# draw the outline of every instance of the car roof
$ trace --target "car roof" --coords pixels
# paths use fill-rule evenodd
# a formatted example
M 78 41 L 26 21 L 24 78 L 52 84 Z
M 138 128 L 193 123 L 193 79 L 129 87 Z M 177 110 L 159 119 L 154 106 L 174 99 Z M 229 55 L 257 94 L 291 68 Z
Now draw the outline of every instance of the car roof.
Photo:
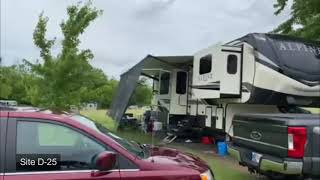
M 14 107 L 2 105 L 0 103 L 0 111 L 12 111 L 16 110 Z
M 63 122 L 71 120 L 69 119 L 73 120 L 74 119 L 70 118 L 66 115 L 60 115 L 51 113 L 39 112 L 32 112 L 14 111 L 1 111 L 0 113 L 0 117 L 20 118 L 26 118 L 39 119 L 43 119 L 57 121 Z

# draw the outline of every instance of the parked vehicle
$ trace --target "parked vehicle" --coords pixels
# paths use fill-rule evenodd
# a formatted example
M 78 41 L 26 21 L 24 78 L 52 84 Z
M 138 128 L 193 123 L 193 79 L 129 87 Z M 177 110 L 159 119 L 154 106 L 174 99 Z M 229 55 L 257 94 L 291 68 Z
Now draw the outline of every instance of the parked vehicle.
M 243 114 L 234 116 L 233 124 L 234 134 L 232 142 L 229 146 L 229 154 L 239 161 L 240 165 L 247 166 L 250 172 L 257 172 L 272 177 L 292 176 L 315 177 L 320 177 L 320 116 L 315 114 Z
M 5 180 L 30 180 L 39 179 L 44 180 L 63 179 L 85 180 L 91 179 L 100 180 L 134 179 L 145 180 L 149 179 L 158 180 L 172 179 L 189 180 L 214 180 L 213 173 L 205 162 L 193 155 L 184 153 L 174 149 L 159 147 L 145 146 L 134 142 L 130 142 L 113 134 L 101 125 L 94 122 L 84 116 L 68 114 L 58 115 L 49 113 L 33 112 L 8 112 L 2 111 L 0 114 L 0 151 L 0 179 Z
M 9 106 L 0 104 L 0 111 L 12 111 L 27 112 L 34 112 L 41 111 L 42 109 L 30 106 Z
M 17 104 L 17 101 L 13 100 L 0 100 L 0 105 L 13 106 L 17 106 L 18 102 Z

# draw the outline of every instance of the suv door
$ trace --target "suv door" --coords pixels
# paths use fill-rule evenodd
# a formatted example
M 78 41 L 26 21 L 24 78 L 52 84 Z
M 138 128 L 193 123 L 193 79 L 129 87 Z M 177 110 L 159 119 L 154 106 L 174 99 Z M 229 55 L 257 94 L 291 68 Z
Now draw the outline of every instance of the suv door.
M 98 177 L 93 177 L 91 172 L 96 171 L 94 166 L 92 163 L 92 159 L 101 152 L 109 150 L 106 146 L 87 134 L 72 127 L 52 121 L 46 120 L 24 119 L 10 119 L 8 125 L 9 123 L 7 142 L 7 151 L 6 171 L 4 175 L 4 180 L 11 180 L 22 179 L 26 180 L 31 179 L 53 180 L 54 179 L 65 180 L 69 179 L 80 180 L 87 180 L 91 179 L 100 180 L 116 180 L 120 179 L 119 169 L 112 170 Z
M 0 113 L 2 113 L 0 117 L 0 180 L 3 180 L 4 167 L 5 157 L 5 143 L 6 131 L 7 115 L 9 113 L 5 112 L 1 112 L 0 110 Z M 2 114 L 5 113 L 7 114 Z

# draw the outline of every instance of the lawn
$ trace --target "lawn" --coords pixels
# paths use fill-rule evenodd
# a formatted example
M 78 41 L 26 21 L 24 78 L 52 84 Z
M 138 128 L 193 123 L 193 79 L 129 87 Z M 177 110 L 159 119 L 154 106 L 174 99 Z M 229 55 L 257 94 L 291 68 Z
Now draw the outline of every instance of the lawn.
M 217 180 L 231 179 L 234 180 L 257 179 L 259 177 L 248 173 L 246 169 L 238 165 L 236 161 L 227 156 L 228 157 L 220 157 L 215 155 L 211 153 L 206 153 L 200 149 L 188 146 L 184 146 L 183 144 L 170 144 L 169 146 L 194 154 L 205 160 L 210 166 L 214 171 Z M 139 131 L 116 131 L 116 127 L 114 122 L 111 118 L 106 115 L 106 110 L 99 110 L 95 111 L 82 111 L 81 114 L 89 117 L 103 125 L 116 134 L 127 139 L 137 141 L 141 143 L 145 143 L 150 144 L 153 142 L 157 145 L 160 141 L 156 139 L 153 139 L 150 135 L 143 133 Z
M 316 114 L 320 114 L 320 108 L 305 108 L 305 109 L 310 111 L 311 113 Z

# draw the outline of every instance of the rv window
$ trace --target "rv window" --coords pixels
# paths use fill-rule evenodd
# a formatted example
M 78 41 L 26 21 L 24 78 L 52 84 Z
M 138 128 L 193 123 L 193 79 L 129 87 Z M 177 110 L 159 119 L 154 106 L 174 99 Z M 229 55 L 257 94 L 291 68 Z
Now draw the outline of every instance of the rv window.
M 236 74 L 237 72 L 237 56 L 232 54 L 233 55 L 228 55 L 227 64 L 227 72 L 230 74 Z
M 178 73 L 177 71 L 176 87 L 176 93 L 179 94 L 184 94 L 186 93 L 187 77 L 187 73 L 182 71 L 179 71 Z
M 207 55 L 201 58 L 200 59 L 200 65 L 199 74 L 203 74 L 211 72 L 212 68 L 212 57 L 211 55 Z
M 161 75 L 160 84 L 160 94 L 168 94 L 169 92 L 169 85 L 170 77 L 170 73 L 166 73 L 168 72 L 164 73 Z

